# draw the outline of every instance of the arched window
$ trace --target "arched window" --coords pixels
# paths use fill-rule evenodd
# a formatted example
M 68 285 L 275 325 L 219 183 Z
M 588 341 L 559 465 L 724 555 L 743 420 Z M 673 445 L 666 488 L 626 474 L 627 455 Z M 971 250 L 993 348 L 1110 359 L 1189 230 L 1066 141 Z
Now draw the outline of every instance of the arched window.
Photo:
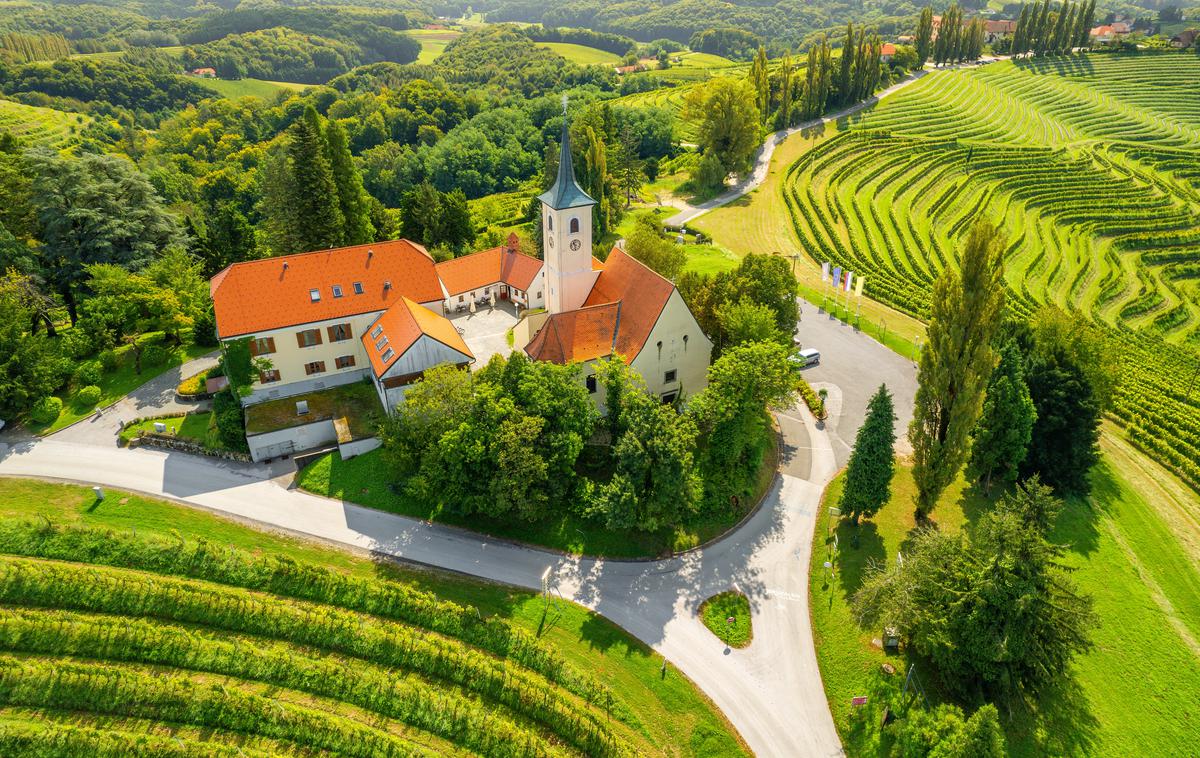
M 575 234 L 579 233 L 580 229 L 579 218 L 572 218 L 570 221 L 569 230 L 571 234 Z
M 554 227 L 553 222 L 553 218 L 552 214 L 547 216 L 548 226 L 549 231 L 553 231 Z

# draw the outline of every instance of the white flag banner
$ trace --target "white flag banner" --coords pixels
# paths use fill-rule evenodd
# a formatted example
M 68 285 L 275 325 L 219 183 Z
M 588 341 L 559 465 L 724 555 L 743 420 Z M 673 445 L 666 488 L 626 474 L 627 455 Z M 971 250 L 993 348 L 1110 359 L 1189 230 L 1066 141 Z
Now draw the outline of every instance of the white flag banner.
M 827 261 L 822 264 L 821 282 L 824 283 L 828 281 L 830 272 L 830 263 L 831 262 Z
M 852 283 L 853 275 L 851 271 L 846 271 L 845 274 L 844 286 L 844 290 L 848 293 L 850 292 Z
M 860 275 L 857 280 L 855 287 L 855 295 L 860 298 L 861 298 L 865 284 L 865 277 Z

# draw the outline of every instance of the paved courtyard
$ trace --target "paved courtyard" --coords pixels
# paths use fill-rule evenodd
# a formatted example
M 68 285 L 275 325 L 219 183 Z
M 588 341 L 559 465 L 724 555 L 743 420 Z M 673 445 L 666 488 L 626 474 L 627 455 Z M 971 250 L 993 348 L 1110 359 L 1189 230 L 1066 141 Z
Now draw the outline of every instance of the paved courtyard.
M 499 354 L 506 356 L 514 349 L 508 345 L 506 334 L 519 321 L 516 306 L 507 301 L 498 301 L 494 308 L 484 305 L 478 306 L 475 314 L 467 312 L 451 314 L 449 318 L 462 335 L 467 345 L 476 359 L 473 369 L 479 369 L 486 365 L 493 355 Z

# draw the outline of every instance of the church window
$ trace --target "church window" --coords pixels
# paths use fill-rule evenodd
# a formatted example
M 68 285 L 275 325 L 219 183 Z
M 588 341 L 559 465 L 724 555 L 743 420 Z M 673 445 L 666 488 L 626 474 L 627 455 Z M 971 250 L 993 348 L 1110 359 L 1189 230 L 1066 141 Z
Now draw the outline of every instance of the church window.
M 586 387 L 589 394 L 594 394 L 597 390 L 597 380 L 595 375 L 590 375 L 586 377 Z
M 664 383 L 672 383 L 676 381 L 677 377 L 677 371 L 674 369 L 664 372 Z
M 685 352 L 687 351 L 688 339 L 688 335 L 683 335 L 682 339 Z
M 547 215 L 548 229 L 552 232 L 554 228 L 553 219 L 553 215 Z
M 580 230 L 580 225 L 578 217 L 570 219 L 570 234 L 578 234 Z
M 661 359 L 661 355 L 663 344 L 661 340 L 657 342 L 657 347 L 658 355 L 659 359 Z

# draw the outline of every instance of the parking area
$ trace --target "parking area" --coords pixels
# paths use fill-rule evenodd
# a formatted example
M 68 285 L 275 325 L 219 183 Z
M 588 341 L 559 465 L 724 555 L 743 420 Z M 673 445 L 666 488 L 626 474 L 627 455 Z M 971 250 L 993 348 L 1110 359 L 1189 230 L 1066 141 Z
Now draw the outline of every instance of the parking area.
M 518 321 L 516 306 L 507 301 L 498 301 L 494 308 L 487 305 L 478 306 L 475 313 L 465 312 L 450 315 L 449 319 L 460 331 L 467 345 L 476 359 L 472 369 L 477 369 L 486 365 L 493 355 L 499 354 L 507 356 L 513 349 L 508 343 L 506 335 Z

